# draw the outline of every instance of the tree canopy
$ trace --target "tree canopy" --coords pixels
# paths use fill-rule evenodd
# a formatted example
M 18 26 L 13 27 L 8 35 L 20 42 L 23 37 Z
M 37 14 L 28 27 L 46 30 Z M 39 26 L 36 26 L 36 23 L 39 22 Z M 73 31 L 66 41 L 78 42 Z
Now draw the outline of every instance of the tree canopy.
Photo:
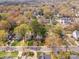
M 38 23 L 37 19 L 33 19 L 32 23 L 31 24 L 33 31 L 37 36 L 37 34 L 43 36 L 47 33 L 46 32 L 45 26 L 39 23 Z
M 0 45 L 4 44 L 3 45 L 7 42 L 8 33 L 4 30 L 0 30 Z
M 29 33 L 32 32 L 32 27 L 31 29 L 30 25 L 26 24 L 22 24 L 18 26 L 14 29 L 14 33 L 17 35 L 18 34 L 23 37 L 27 34 L 25 33 Z

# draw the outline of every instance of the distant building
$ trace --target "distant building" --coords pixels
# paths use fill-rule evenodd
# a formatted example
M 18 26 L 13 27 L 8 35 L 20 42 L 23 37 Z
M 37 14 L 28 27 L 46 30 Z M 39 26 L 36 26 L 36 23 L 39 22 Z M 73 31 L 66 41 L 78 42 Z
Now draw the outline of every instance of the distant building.
M 66 16 L 62 16 L 64 17 L 61 17 L 60 23 L 64 25 L 66 25 L 72 22 L 72 21 L 71 17 Z

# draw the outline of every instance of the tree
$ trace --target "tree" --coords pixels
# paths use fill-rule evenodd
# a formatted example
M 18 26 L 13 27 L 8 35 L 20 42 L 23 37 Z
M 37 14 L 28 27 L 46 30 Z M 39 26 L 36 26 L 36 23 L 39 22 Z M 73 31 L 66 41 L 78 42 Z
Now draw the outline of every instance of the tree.
M 32 10 L 28 10 L 30 11 L 24 12 L 24 14 L 29 20 L 32 16 Z
M 6 20 L 9 15 L 8 13 L 0 13 L 0 20 Z
M 53 32 L 57 34 L 61 34 L 63 29 L 62 28 L 60 24 L 56 24 L 55 26 L 54 24 L 53 31 Z
M 68 16 L 74 16 L 75 14 L 71 9 L 69 5 L 67 4 L 59 4 L 57 7 L 58 10 L 61 15 Z
M 22 24 L 18 26 L 14 29 L 14 34 L 15 32 L 16 36 L 20 38 L 26 37 L 26 34 L 30 35 L 30 34 L 32 31 L 32 29 L 29 24 Z M 18 35 L 19 36 L 17 36 L 17 35 Z
M 55 12 L 55 8 L 47 5 L 45 5 L 41 7 L 41 9 L 43 12 L 45 18 L 48 19 L 52 17 L 53 15 L 54 10 Z
M 27 23 L 28 20 L 26 16 L 22 15 L 18 15 L 15 19 L 14 17 L 14 21 L 16 22 L 16 25 L 21 25 L 19 24 Z
M 62 41 L 58 34 L 53 33 L 52 35 L 49 35 L 49 33 L 45 40 L 45 45 L 47 45 L 49 47 L 55 47 L 53 46 L 58 47 L 62 45 Z
M 45 28 L 42 24 L 38 23 L 37 19 L 33 19 L 31 24 L 33 31 L 36 36 L 38 35 L 44 37 L 46 33 L 46 29 Z
M 0 29 L 5 29 L 6 30 L 10 28 L 10 25 L 8 21 L 6 20 L 1 20 L 0 23 Z
M 5 45 L 7 41 L 8 33 L 4 30 L 0 30 L 0 45 Z

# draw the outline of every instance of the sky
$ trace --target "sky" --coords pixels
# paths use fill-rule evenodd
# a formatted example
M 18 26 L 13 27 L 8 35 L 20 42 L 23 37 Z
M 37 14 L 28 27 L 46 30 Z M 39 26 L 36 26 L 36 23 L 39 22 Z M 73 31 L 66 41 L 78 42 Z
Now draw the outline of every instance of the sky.
M 34 1 L 32 0 L 0 0 L 0 2 L 11 1 Z
M 21 2 L 26 2 L 24 1 L 29 2 L 31 1 L 32 2 L 41 2 L 39 1 L 43 2 L 42 1 L 46 2 L 50 1 L 51 2 L 60 2 L 65 1 L 65 2 L 70 0 L 0 0 L 0 4 L 2 2 L 8 1 L 12 1 L 16 2 L 20 1 Z

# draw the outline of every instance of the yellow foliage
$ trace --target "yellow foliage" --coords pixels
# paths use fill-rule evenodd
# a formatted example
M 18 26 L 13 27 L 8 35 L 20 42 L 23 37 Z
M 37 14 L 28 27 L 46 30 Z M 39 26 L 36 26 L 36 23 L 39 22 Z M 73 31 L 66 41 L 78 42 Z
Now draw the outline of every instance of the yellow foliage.
M 31 18 L 32 16 L 32 11 L 28 11 L 23 14 L 28 18 Z
M 14 17 L 14 21 L 16 21 L 16 24 L 19 25 L 23 23 L 27 23 L 25 22 L 29 20 L 26 19 L 28 18 L 22 15 L 17 16 L 15 19 Z
M 9 22 L 6 20 L 1 20 L 0 23 L 0 29 L 8 29 L 10 26 Z
M 60 34 L 62 30 L 62 28 L 60 24 L 56 24 L 55 26 L 54 24 L 53 32 L 57 34 Z
M 2 40 L 3 39 L 7 39 L 5 38 L 8 34 L 9 33 L 5 32 L 5 30 L 0 30 L 0 39 Z
M 7 13 L 0 13 L 1 16 L 4 17 L 8 17 L 10 15 Z
M 46 37 L 45 41 L 45 45 L 49 46 L 53 46 L 54 45 L 58 46 L 58 47 L 62 45 L 62 41 L 59 35 L 54 33 L 52 34 L 54 35 Z
M 67 4 L 59 4 L 61 5 L 57 6 L 59 13 L 66 16 L 71 16 L 76 15 L 74 13 L 71 9 Z
M 18 26 L 14 29 L 14 33 L 19 34 L 22 36 L 25 36 L 26 33 L 31 33 L 32 31 L 32 27 L 31 29 L 30 25 L 26 24 L 22 24 Z
M 44 15 L 50 16 L 52 13 L 53 11 L 54 13 L 54 9 L 50 6 L 47 5 L 43 6 L 42 7 L 42 8 Z

